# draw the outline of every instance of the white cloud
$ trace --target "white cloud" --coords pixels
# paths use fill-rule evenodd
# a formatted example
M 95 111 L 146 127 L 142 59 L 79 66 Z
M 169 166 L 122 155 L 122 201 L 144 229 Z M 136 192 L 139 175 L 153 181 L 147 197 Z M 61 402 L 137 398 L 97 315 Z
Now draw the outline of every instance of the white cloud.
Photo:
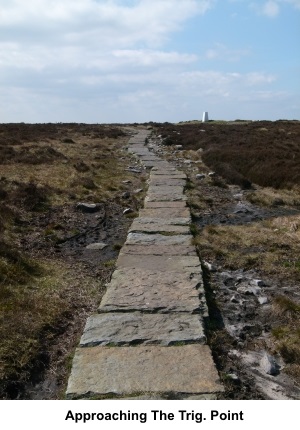
M 258 14 L 263 15 L 264 15 L 270 18 L 274 18 L 278 16 L 280 13 L 280 6 L 282 5 L 289 4 L 295 8 L 300 10 L 300 0 L 268 0 L 262 4 L 257 2 L 253 3 L 254 2 L 250 3 L 250 7 L 255 10 Z M 230 0 L 228 1 L 232 1 L 234 0 Z
M 136 67 L 139 66 L 154 67 L 152 66 L 158 67 L 163 65 L 176 64 L 185 64 L 193 62 L 197 60 L 197 56 L 193 54 L 180 54 L 176 52 L 150 51 L 152 50 L 117 50 L 113 52 L 113 56 L 119 60 L 125 63 L 133 65 Z
M 269 73 L 257 72 L 255 67 L 248 73 L 239 71 L 236 67 L 230 72 L 219 70 L 200 70 L 200 58 L 189 51 L 179 53 L 179 48 L 167 48 L 173 32 L 182 30 L 190 18 L 204 14 L 217 2 L 206 0 L 28 0 L 1 0 L 0 17 L 0 41 L 1 92 L 0 109 L 2 121 L 66 121 L 105 122 L 163 120 L 181 120 L 186 112 L 187 120 L 195 111 L 195 117 L 206 108 L 219 112 L 228 112 L 228 107 L 245 98 L 261 94 L 268 90 L 271 98 L 273 93 L 272 86 L 277 77 Z M 233 49 L 222 44 L 214 44 L 206 53 L 206 59 L 216 60 L 227 61 L 237 61 L 250 54 L 247 49 Z M 290 0 L 295 7 L 297 2 Z
M 20 43 L 20 36 L 26 41 L 36 45 L 43 44 L 47 45 L 55 42 L 72 44 L 89 41 L 93 46 L 101 44 L 105 46 L 132 46 L 136 43 L 144 43 L 149 46 L 160 45 L 171 32 L 178 30 L 187 19 L 198 14 L 204 14 L 214 2 L 213 0 L 186 0 L 182 2 L 174 0 L 139 0 L 130 5 L 125 2 L 121 2 L 110 0 L 47 0 L 4 0 L 1 9 L 2 40 L 13 41 L 18 40 Z
M 252 73 L 247 73 L 245 76 L 246 80 L 245 81 L 247 84 L 252 86 L 255 85 L 265 84 L 269 84 L 275 81 L 276 81 L 276 77 L 273 75 L 264 73 L 256 72 L 250 72 Z
M 270 0 L 263 5 L 262 9 L 262 13 L 267 16 L 271 18 L 273 18 L 275 17 L 279 14 L 280 10 L 278 3 L 274 1 Z
M 205 55 L 206 59 L 211 60 L 219 60 L 232 62 L 239 61 L 242 57 L 247 56 L 251 53 L 248 49 L 231 49 L 226 46 L 223 44 L 219 43 L 215 43 L 215 45 L 211 48 L 206 51 Z

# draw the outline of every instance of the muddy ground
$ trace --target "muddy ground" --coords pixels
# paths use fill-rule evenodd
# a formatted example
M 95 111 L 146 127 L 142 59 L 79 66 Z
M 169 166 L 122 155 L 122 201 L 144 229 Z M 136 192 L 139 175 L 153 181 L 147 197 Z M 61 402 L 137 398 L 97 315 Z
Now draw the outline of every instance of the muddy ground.
M 297 233 L 300 213 L 297 193 L 291 187 L 299 182 L 294 163 L 300 153 L 299 122 L 234 124 L 198 123 L 177 125 L 167 124 L 152 124 L 153 134 L 149 142 L 151 148 L 187 172 L 189 180 L 186 190 L 193 215 L 193 231 L 204 271 L 210 315 L 207 325 L 207 332 L 217 366 L 226 387 L 225 399 L 300 399 L 298 365 L 300 361 L 297 348 L 292 359 L 284 357 L 272 332 L 278 321 L 282 322 L 280 329 L 290 328 L 298 322 L 300 297 L 298 270 L 296 265 L 292 276 L 287 277 L 257 263 L 264 252 L 263 244 L 236 244 L 250 255 L 258 258 L 252 264 L 235 261 L 228 262 L 224 253 L 210 249 L 203 239 L 225 233 L 218 228 L 252 227 L 263 223 L 283 219 L 294 219 Z M 78 173 L 84 177 L 86 168 L 97 189 L 88 183 L 83 195 L 75 183 L 74 189 L 51 191 L 63 197 L 64 202 L 56 201 L 38 211 L 28 205 L 15 210 L 16 203 L 9 200 L 14 178 L 9 176 L 11 169 L 1 176 L 2 186 L 1 203 L 14 212 L 13 235 L 9 234 L 20 252 L 25 252 L 32 260 L 61 263 L 66 285 L 62 293 L 69 295 L 67 304 L 57 319 L 39 329 L 39 348 L 24 368 L 13 373 L 9 380 L 2 378 L 1 397 L 15 399 L 52 399 L 63 398 L 73 351 L 78 343 L 87 316 L 95 311 L 114 268 L 114 263 L 135 214 L 142 205 L 148 173 L 141 168 L 141 173 L 133 173 L 127 170 L 133 166 L 137 167 L 135 159 L 129 158 L 123 148 L 137 126 L 91 126 L 76 124 L 55 126 L 49 125 L 2 125 L 1 144 L 3 169 L 9 164 L 17 169 L 28 163 L 28 151 L 24 145 L 31 145 L 30 152 L 34 152 L 36 165 L 58 162 L 65 163 L 71 156 Z M 274 145 L 275 139 L 279 146 L 274 153 L 274 165 L 285 147 L 293 150 L 290 169 L 293 185 L 286 178 L 286 168 L 282 169 L 282 179 L 276 185 L 271 204 L 266 203 L 265 189 L 269 189 L 270 183 L 259 185 L 259 170 L 240 162 L 234 165 L 236 149 L 231 146 L 232 141 L 246 144 L 239 148 L 251 159 L 252 144 L 266 147 Z M 93 160 L 77 159 L 75 155 L 65 155 L 60 146 L 63 139 L 71 139 L 66 145 L 79 144 L 79 135 L 84 140 L 81 147 L 99 142 L 96 157 L 101 158 L 101 141 L 107 148 L 114 140 L 119 142 L 118 150 L 105 156 L 118 158 L 118 183 L 109 189 L 109 184 L 105 184 L 105 193 L 97 194 L 101 183 L 95 180 L 97 168 L 91 165 Z M 274 314 L 274 303 L 279 293 L 297 304 L 287 324 L 285 313 Z M 215 145 L 223 141 L 228 143 L 226 166 L 211 155 L 219 150 Z M 77 204 L 83 201 L 90 204 L 97 203 L 97 208 L 80 208 Z M 105 243 L 103 250 L 87 249 L 93 243 Z M 45 141 L 50 149 L 39 151 L 40 143 Z M 82 284 L 93 288 L 87 293 Z M 124 216 L 124 209 L 130 209 L 128 214 Z M 270 170 L 268 176 L 272 180 L 273 174 Z M 269 375 L 271 359 L 273 366 Z

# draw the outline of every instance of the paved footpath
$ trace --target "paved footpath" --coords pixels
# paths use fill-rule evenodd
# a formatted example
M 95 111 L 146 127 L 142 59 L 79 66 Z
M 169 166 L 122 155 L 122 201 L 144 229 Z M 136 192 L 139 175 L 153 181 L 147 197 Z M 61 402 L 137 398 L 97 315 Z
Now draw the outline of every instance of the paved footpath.
M 191 219 L 184 192 L 186 175 L 175 168 L 168 162 L 158 157 L 144 145 L 149 131 L 143 130 L 129 140 L 129 151 L 139 157 L 143 164 L 151 170 L 148 191 L 144 207 L 132 224 L 126 241 L 119 255 L 114 273 L 96 314 L 88 319 L 78 348 L 75 353 L 67 390 L 67 399 L 87 398 L 168 399 L 210 399 L 223 390 L 205 337 L 203 320 L 207 315 L 200 262 L 193 245 L 190 230 Z

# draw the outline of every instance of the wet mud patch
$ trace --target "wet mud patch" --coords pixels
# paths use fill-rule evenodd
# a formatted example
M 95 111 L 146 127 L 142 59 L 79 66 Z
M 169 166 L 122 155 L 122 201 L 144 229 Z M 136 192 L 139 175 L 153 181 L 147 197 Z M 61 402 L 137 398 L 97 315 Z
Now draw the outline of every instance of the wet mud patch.
M 232 202 L 226 204 L 226 203 L 211 211 L 206 211 L 202 214 L 195 214 L 193 220 L 193 221 L 200 229 L 208 225 L 242 225 L 278 217 L 295 215 L 300 214 L 299 210 L 291 208 L 264 208 L 255 205 L 246 200 L 244 192 L 240 189 L 238 193 L 232 193 Z
M 66 238 L 59 240 L 55 247 L 55 251 L 66 256 L 85 263 L 94 268 L 95 277 L 100 271 L 102 266 L 107 267 L 112 266 L 117 257 L 120 250 L 127 237 L 127 231 L 132 222 L 132 218 L 127 218 L 123 213 L 124 207 L 112 201 L 100 206 L 99 210 L 94 214 L 83 214 L 84 221 L 80 224 L 78 233 Z

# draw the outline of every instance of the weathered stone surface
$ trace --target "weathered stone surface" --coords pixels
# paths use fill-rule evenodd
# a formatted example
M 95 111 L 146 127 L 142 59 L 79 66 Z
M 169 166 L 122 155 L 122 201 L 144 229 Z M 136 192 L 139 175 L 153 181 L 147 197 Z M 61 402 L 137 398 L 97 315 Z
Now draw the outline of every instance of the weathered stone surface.
M 159 157 L 152 153 L 148 152 L 148 154 L 140 154 L 140 158 L 142 162 L 147 161 L 161 161 L 161 159 Z
M 186 220 L 189 220 L 189 224 L 191 221 L 190 210 L 186 207 L 181 207 L 177 208 L 153 208 L 141 209 L 139 212 L 139 216 L 142 218 L 160 218 L 166 220 L 175 218 L 182 218 Z
M 187 225 L 176 225 L 167 223 L 159 222 L 157 223 L 153 222 L 149 222 L 143 223 L 142 219 L 136 219 L 134 221 L 129 229 L 129 232 L 133 232 L 156 233 L 160 233 L 183 234 L 190 234 L 190 227 Z
M 147 209 L 150 208 L 186 208 L 186 202 L 184 201 L 160 201 L 156 202 L 150 201 L 145 201 L 144 207 Z
M 190 272 L 183 273 L 177 272 L 161 272 L 149 269 L 139 268 L 123 268 L 115 271 L 98 309 L 99 312 L 117 312 L 142 311 L 166 313 L 169 312 L 178 312 L 199 313 L 204 310 L 205 311 L 199 299 L 199 296 L 203 297 L 204 292 L 200 274 L 191 275 Z
M 180 256 L 141 256 L 133 255 L 119 254 L 118 261 L 117 259 L 116 266 L 119 268 L 137 268 L 153 270 L 163 272 L 180 272 L 197 273 L 201 274 L 201 267 L 200 262 L 198 257 Z
M 175 226 L 185 226 L 189 225 L 191 221 L 189 217 L 186 218 L 182 217 L 171 217 L 167 218 L 153 217 L 144 217 L 140 216 L 140 217 L 135 219 L 134 221 L 135 223 L 144 224 L 158 224 L 164 226 L 164 225 Z
M 186 183 L 186 180 L 184 179 L 175 179 L 168 176 L 161 175 L 159 176 L 151 176 L 150 179 L 149 184 L 152 186 L 179 186 L 184 187 Z
M 190 246 L 186 245 L 154 245 L 150 244 L 146 245 L 139 245 L 137 244 L 133 245 L 129 245 L 125 244 L 122 248 L 120 254 L 144 255 L 161 255 L 159 256 L 170 255 L 192 256 L 196 257 L 197 255 L 195 247 L 191 245 Z
M 138 312 L 130 313 L 106 313 L 93 315 L 88 319 L 80 342 L 80 346 L 89 346 L 113 344 L 117 346 L 135 344 L 159 344 L 167 346 L 179 342 L 192 343 L 190 342 L 205 343 L 206 339 L 203 330 L 203 325 L 201 315 L 177 314 L 145 314 Z
M 134 153 L 138 155 L 148 155 L 150 153 L 148 149 L 146 147 L 142 146 L 134 145 L 136 146 L 130 146 L 128 149 L 129 152 Z
M 276 361 L 275 357 L 273 356 L 272 356 L 266 352 L 264 352 L 263 356 L 260 362 L 260 366 L 263 372 L 270 375 L 277 375 L 279 372 L 280 367 Z
M 173 166 L 169 163 L 168 164 L 167 162 L 168 166 L 166 169 L 162 170 L 158 168 L 159 167 L 153 169 L 152 173 L 154 174 L 158 174 L 163 173 L 167 171 L 167 172 L 182 173 L 182 172 L 177 169 L 177 168 Z
M 218 374 L 212 359 L 209 347 L 205 345 L 187 345 L 179 347 L 147 346 L 112 348 L 99 346 L 88 348 L 77 348 L 74 359 L 72 370 L 67 389 L 67 398 L 73 398 L 88 397 L 98 395 L 106 396 L 110 394 L 121 395 L 132 395 L 142 393 L 172 393 L 177 392 L 195 394 L 204 394 L 224 391 L 218 379 Z
M 141 244 L 146 245 L 150 244 L 157 245 L 163 245 L 167 246 L 174 245 L 181 245 L 190 246 L 192 241 L 192 236 L 188 235 L 177 235 L 167 236 L 159 234 L 151 234 L 133 233 L 129 233 L 127 237 L 126 244 L 132 245 L 135 244 Z
M 154 171 L 154 169 L 152 169 L 151 174 L 151 178 L 154 178 L 164 176 L 170 176 L 175 179 L 186 179 L 186 175 L 185 174 L 178 171 L 173 171 L 165 169 L 163 170 L 158 170 Z
M 150 185 L 148 189 L 148 194 L 168 194 L 173 195 L 174 193 L 177 194 L 183 194 L 183 187 L 181 186 L 165 186 L 161 185 L 155 186 Z
M 154 193 L 148 193 L 146 199 L 145 197 L 145 202 L 156 202 L 158 201 L 163 202 L 167 201 L 169 202 L 180 201 L 184 201 L 184 203 L 187 199 L 187 198 L 184 194 L 180 193 L 171 192 L 167 192 L 164 194 L 160 193 L 156 193 L 152 192 Z M 171 187 L 174 188 L 176 187 Z
M 162 160 L 158 158 L 158 159 L 151 161 L 144 160 L 142 161 L 144 166 L 148 168 L 158 167 L 160 168 L 164 168 L 168 166 L 167 162 L 163 161 Z

